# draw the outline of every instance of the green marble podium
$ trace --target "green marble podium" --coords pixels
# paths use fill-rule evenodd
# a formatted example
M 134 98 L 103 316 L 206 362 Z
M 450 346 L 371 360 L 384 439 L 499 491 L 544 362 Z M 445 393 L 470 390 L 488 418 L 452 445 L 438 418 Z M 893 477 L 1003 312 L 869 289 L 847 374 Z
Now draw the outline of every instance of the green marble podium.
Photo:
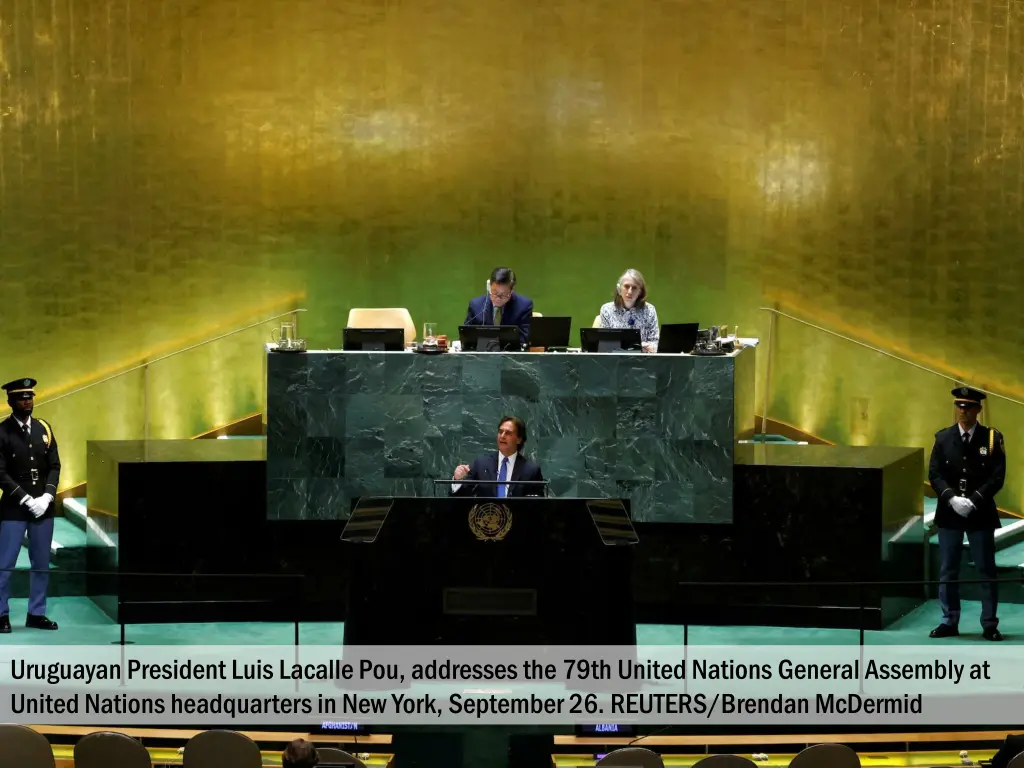
M 552 496 L 629 499 L 633 518 L 639 522 L 728 523 L 732 521 L 734 448 L 736 437 L 754 432 L 754 347 L 725 356 L 559 353 L 458 353 L 423 355 L 411 352 L 365 352 L 319 351 L 280 353 L 266 345 L 268 518 L 281 520 L 346 518 L 353 498 L 364 495 L 410 496 L 435 494 L 434 479 L 451 478 L 454 467 L 494 448 L 499 418 L 506 414 L 525 419 L 530 437 L 523 452 L 540 462 Z

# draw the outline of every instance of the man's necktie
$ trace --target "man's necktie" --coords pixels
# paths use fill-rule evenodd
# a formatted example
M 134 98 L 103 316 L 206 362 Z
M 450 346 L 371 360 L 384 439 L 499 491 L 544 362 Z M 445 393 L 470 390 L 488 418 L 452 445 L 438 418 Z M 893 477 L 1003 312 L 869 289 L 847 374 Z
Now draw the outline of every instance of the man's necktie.
M 970 433 L 964 431 L 963 436 L 963 443 L 965 447 L 969 445 L 970 441 Z
M 497 494 L 498 498 L 505 498 L 507 495 L 507 486 L 505 482 L 507 479 L 507 468 L 508 458 L 503 456 L 502 459 L 498 477 L 499 483 L 497 490 Z
M 502 307 L 495 307 L 494 314 L 494 324 L 500 326 L 502 318 Z

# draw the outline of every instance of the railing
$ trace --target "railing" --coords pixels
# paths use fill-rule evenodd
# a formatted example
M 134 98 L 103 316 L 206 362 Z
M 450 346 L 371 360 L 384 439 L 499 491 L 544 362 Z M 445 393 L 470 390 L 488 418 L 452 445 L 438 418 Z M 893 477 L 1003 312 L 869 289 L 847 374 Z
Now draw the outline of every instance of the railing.
M 51 593 L 60 581 L 77 577 L 85 579 L 86 588 L 77 591 L 88 592 L 88 596 L 119 627 L 119 639 L 112 644 L 134 644 L 127 637 L 127 627 L 131 624 L 123 619 L 125 605 L 169 607 L 176 605 L 220 604 L 226 607 L 243 604 L 251 608 L 254 615 L 275 610 L 284 617 L 283 621 L 293 625 L 293 645 L 300 645 L 301 609 L 304 603 L 307 578 L 306 574 L 232 573 L 135 572 L 92 569 L 24 569 L 0 567 L 0 573 L 23 574 L 47 574 Z M 140 599 L 135 597 L 138 583 L 158 584 L 162 580 L 175 586 L 176 599 Z M 186 582 L 208 595 L 209 590 L 225 585 L 234 595 L 217 599 L 181 599 L 185 592 L 181 585 Z M 124 598 L 124 587 L 129 584 L 133 585 L 129 599 Z M 51 597 L 48 602 L 54 603 L 69 598 Z M 158 596 L 168 590 L 155 588 Z M 169 625 L 178 626 L 178 621 L 168 621 Z M 149 626 L 153 622 L 140 622 Z
M 308 310 L 297 308 L 235 329 L 192 345 L 182 348 L 129 368 L 112 375 L 69 391 L 48 400 L 39 401 L 38 405 L 48 405 L 139 370 L 148 371 L 151 366 L 174 357 L 236 335 L 250 329 L 261 327 L 268 323 L 286 317 L 290 317 L 293 323 L 297 323 L 297 314 Z
M 61 455 L 61 492 L 85 483 L 88 440 L 150 440 L 185 439 L 266 411 L 266 378 L 264 344 L 271 340 L 270 333 L 276 323 L 289 318 L 297 330 L 299 314 L 307 311 L 302 308 L 293 308 L 149 359 L 56 396 L 36 401 L 37 414 L 51 422 Z
M 48 573 L 51 594 L 58 580 L 81 576 L 90 579 L 85 597 L 108 607 L 108 616 L 116 604 L 119 618 L 110 620 L 120 628 L 119 644 L 129 643 L 126 628 L 134 623 L 123 620 L 122 606 L 221 605 L 227 607 L 244 603 L 253 606 L 272 606 L 287 617 L 279 620 L 261 618 L 215 619 L 215 623 L 285 623 L 293 625 L 294 645 L 300 645 L 300 629 L 311 577 L 301 573 L 242 573 L 124 572 L 94 569 L 36 569 L 0 568 L 0 573 L 25 574 Z M 803 609 L 824 608 L 856 612 L 858 622 L 830 630 L 837 632 L 857 632 L 859 646 L 866 645 L 866 632 L 884 633 L 891 630 L 868 629 L 865 620 L 869 606 L 868 597 L 914 598 L 919 610 L 930 600 L 929 588 L 955 584 L 960 586 L 981 584 L 1024 585 L 1023 569 L 1021 575 L 1007 578 L 986 578 L 818 581 L 813 580 L 717 581 L 682 580 L 675 582 L 678 592 L 671 596 L 671 605 L 681 617 L 698 608 L 735 609 L 721 590 L 730 590 L 742 595 L 747 606 L 759 606 L 757 593 L 781 589 L 813 590 L 817 600 L 792 604 L 787 607 Z M 128 600 L 123 595 L 124 586 L 134 581 L 151 584 L 173 580 L 178 597 L 171 600 L 138 597 L 136 583 Z M 690 620 L 677 622 L 683 646 L 690 645 L 689 633 L 692 626 L 715 626 Z M 180 585 L 185 581 L 202 587 L 203 599 L 183 599 Z M 207 599 L 211 583 L 231 584 L 232 596 Z M 762 604 L 776 609 L 787 604 L 780 603 L 776 593 L 774 602 Z M 176 627 L 182 622 L 176 619 L 165 623 Z M 139 624 L 152 627 L 155 622 L 147 621 Z M 50 596 L 52 602 L 68 598 Z M 801 635 L 796 644 L 806 644 Z M 939 618 L 936 604 L 935 624 Z M 849 600 L 854 593 L 858 599 Z M 320 619 L 309 623 L 323 623 Z M 922 541 L 921 548 L 929 546 Z
M 694 589 L 709 590 L 713 598 L 717 590 L 730 589 L 750 590 L 756 597 L 757 590 L 784 588 L 812 589 L 831 600 L 837 593 L 850 594 L 855 592 L 858 598 L 846 606 L 829 605 L 833 610 L 846 608 L 857 612 L 858 620 L 855 629 L 858 633 L 858 645 L 865 646 L 865 632 L 885 630 L 869 630 L 866 626 L 865 618 L 868 607 L 868 597 L 875 589 L 883 597 L 907 598 L 913 588 L 921 588 L 922 606 L 930 596 L 924 588 L 935 588 L 943 585 L 1024 584 L 1024 569 L 1020 576 L 993 579 L 983 578 L 946 580 L 940 579 L 919 579 L 864 581 L 750 581 L 680 581 L 675 584 L 685 590 Z M 688 601 L 685 596 L 679 602 L 683 607 L 708 606 L 709 600 Z M 683 644 L 687 646 L 690 622 L 683 622 Z M 802 609 L 822 607 L 809 604 L 795 606 Z M 937 611 L 934 619 L 937 624 L 940 617 Z M 927 547 L 927 542 L 921 545 Z
M 1024 401 L 975 380 L 915 360 L 772 307 L 759 308 L 770 315 L 759 366 L 758 401 L 762 418 L 760 432 L 766 433 L 779 423 L 833 443 L 849 445 L 882 445 L 923 448 L 926 462 L 937 430 L 955 423 L 951 388 L 966 384 L 987 394 L 980 421 L 997 428 L 1005 436 L 1009 464 L 1005 487 L 996 499 L 999 506 L 1017 515 L 1024 511 L 1024 474 L 1013 469 L 1017 454 L 1013 449 L 1024 429 Z

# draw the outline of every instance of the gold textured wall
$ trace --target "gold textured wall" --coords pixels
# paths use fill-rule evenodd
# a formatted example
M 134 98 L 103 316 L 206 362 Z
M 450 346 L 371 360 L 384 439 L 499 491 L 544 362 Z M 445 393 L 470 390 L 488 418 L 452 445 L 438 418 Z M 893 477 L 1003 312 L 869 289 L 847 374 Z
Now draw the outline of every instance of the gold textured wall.
M 766 336 L 765 302 L 830 327 L 836 325 L 1006 392 L 1017 387 L 1024 365 L 1013 352 L 1022 336 L 1016 296 L 1021 287 L 1022 122 L 1024 118 L 1024 4 L 1018 2 L 655 1 L 545 0 L 356 1 L 352 0 L 56 0 L 46 3 L 0 0 L 0 244 L 5 272 L 5 326 L 0 371 L 40 378 L 44 397 L 164 350 L 300 303 L 308 307 L 301 331 L 316 345 L 337 345 L 350 306 L 408 306 L 417 322 L 436 321 L 451 333 L 495 264 L 512 264 L 540 312 L 573 314 L 576 326 L 589 324 L 626 266 L 643 270 L 663 320 L 739 323 L 742 332 Z M 902 369 L 875 365 L 862 350 L 782 327 L 778 331 L 769 414 L 836 440 L 920 444 L 950 417 L 942 385 L 930 389 Z M 244 334 L 228 355 L 247 359 L 226 368 L 243 384 L 210 384 L 213 371 L 198 360 L 151 376 L 146 398 L 122 392 L 61 400 L 57 435 L 133 437 L 151 416 L 163 421 L 156 434 L 179 437 L 247 412 L 259 387 L 258 340 Z M 64 480 L 84 480 L 84 449 Z

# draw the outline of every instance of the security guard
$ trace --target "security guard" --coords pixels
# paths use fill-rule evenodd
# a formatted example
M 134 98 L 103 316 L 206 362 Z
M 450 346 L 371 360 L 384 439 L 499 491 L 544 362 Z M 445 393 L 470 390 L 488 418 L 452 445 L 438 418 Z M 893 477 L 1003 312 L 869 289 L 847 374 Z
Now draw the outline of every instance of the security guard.
M 26 627 L 54 631 L 59 627 L 45 615 L 55 505 L 54 501 L 60 476 L 60 464 L 57 443 L 49 423 L 32 417 L 36 380 L 25 377 L 4 385 L 13 414 L 0 423 L 0 511 L 0 569 L 14 568 L 27 530 L 31 568 L 30 594 Z M 0 574 L 0 633 L 11 633 L 8 601 L 11 570 L 2 570 Z
M 929 481 L 938 498 L 935 521 L 939 531 L 940 575 L 939 599 L 942 611 L 942 622 L 929 635 L 934 638 L 957 636 L 960 616 L 959 583 L 963 538 L 966 531 L 973 560 L 982 578 L 996 579 L 994 531 L 1001 526 L 994 498 L 1004 485 L 1006 461 L 1003 435 L 996 430 L 980 424 L 977 420 L 986 394 L 969 387 L 958 387 L 951 391 L 955 401 L 957 423 L 936 433 L 929 464 Z M 981 583 L 983 638 L 1000 642 L 1003 638 L 998 629 L 997 606 L 998 600 L 997 583 Z

